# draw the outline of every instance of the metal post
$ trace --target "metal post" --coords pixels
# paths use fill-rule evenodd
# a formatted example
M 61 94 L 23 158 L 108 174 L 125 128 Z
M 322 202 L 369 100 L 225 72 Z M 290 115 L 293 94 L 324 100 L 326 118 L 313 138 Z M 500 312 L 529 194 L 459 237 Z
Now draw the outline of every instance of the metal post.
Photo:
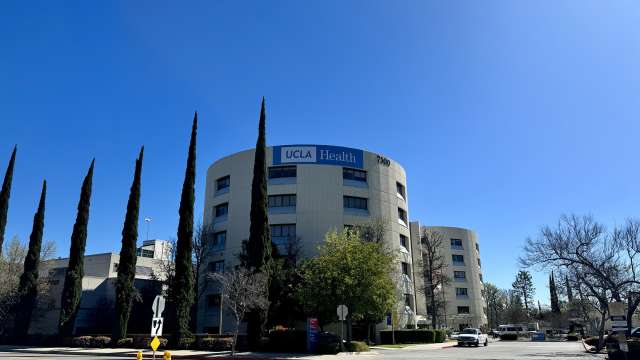
M 222 335 L 223 317 L 223 308 L 222 310 L 223 304 L 223 294 L 221 291 L 220 295 L 219 308 L 220 306 L 219 313 L 219 329 L 218 334 L 221 335 Z

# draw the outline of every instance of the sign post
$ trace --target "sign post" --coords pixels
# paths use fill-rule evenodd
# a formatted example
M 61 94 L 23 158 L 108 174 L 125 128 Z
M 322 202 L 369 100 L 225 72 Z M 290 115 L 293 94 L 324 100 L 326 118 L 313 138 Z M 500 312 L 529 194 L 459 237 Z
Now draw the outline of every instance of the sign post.
M 317 318 L 307 318 L 307 349 L 310 353 L 314 353 L 316 349 L 318 340 L 318 332 L 319 326 Z
M 153 336 L 153 340 L 151 341 L 150 345 L 153 351 L 153 359 L 155 359 L 155 353 L 160 344 L 158 336 L 162 336 L 163 324 L 163 319 L 162 314 L 164 310 L 165 306 L 165 299 L 162 295 L 157 295 L 154 299 L 152 306 L 152 309 L 154 313 L 153 315 L 151 327 L 151 336 Z
M 628 346 L 626 338 L 627 323 L 627 319 L 624 304 L 623 302 L 616 302 L 618 301 L 609 303 L 609 311 L 610 315 L 611 329 L 613 333 L 613 337 L 617 338 L 619 349 L 624 353 L 625 359 L 628 351 Z
M 345 321 L 348 314 L 348 309 L 346 305 L 339 305 L 337 308 L 337 313 L 338 317 L 341 322 L 341 335 L 343 341 L 344 339 L 344 319 Z

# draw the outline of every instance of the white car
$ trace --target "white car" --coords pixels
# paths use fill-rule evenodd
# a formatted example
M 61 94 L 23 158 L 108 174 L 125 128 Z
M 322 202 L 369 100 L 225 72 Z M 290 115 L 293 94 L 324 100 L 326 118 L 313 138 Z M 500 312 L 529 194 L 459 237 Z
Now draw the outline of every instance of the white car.
M 473 328 L 466 328 L 461 332 L 457 338 L 458 344 L 459 346 L 470 345 L 478 346 L 482 344 L 487 347 L 488 343 L 488 338 L 487 334 L 482 333 L 481 329 Z

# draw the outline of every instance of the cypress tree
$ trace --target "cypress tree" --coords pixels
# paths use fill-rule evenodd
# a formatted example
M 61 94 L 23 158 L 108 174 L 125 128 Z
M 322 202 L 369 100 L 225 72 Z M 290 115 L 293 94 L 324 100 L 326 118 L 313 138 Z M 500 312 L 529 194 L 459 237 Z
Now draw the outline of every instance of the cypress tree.
M 565 283 L 567 294 L 567 298 L 569 303 L 573 302 L 573 294 L 571 286 L 569 280 L 568 276 L 565 276 Z
M 72 336 L 76 317 L 79 307 L 82 291 L 82 279 L 84 275 L 84 257 L 87 234 L 87 226 L 89 218 L 90 201 L 92 189 L 92 181 L 95 159 L 93 159 L 87 174 L 84 179 L 81 189 L 80 197 L 77 209 L 77 217 L 72 231 L 69 258 L 61 299 L 61 308 L 58 326 L 59 334 L 65 336 Z
M 271 262 L 271 237 L 268 218 L 267 201 L 266 151 L 266 139 L 265 130 L 266 115 L 265 100 L 263 96 L 261 107 L 258 136 L 255 150 L 252 185 L 250 216 L 250 230 L 249 239 L 247 245 L 247 267 L 257 272 L 262 271 L 269 271 L 269 266 Z M 266 320 L 266 312 L 262 310 L 254 310 L 248 314 L 247 335 L 250 347 L 254 350 L 262 336 Z
M 181 343 L 183 339 L 189 336 L 190 312 L 194 297 L 194 281 L 192 267 L 192 253 L 195 189 L 197 117 L 197 111 L 194 116 L 186 168 L 179 210 L 179 222 L 177 234 L 175 269 L 175 273 L 173 282 L 174 294 L 175 327 L 176 327 L 174 336 L 177 344 Z
M 23 337 L 27 335 L 31 320 L 33 310 L 36 306 L 36 302 L 38 293 L 38 272 L 44 225 L 46 189 L 46 179 L 43 183 L 41 194 L 37 211 L 34 216 L 32 231 L 30 237 L 28 251 L 24 263 L 24 271 L 20 277 L 19 290 L 19 299 L 16 306 L 14 331 L 16 336 Z
M 552 312 L 558 314 L 561 312 L 560 309 L 556 286 L 554 277 L 553 272 L 551 272 L 549 280 L 550 296 L 551 308 Z
M 118 275 L 116 285 L 116 298 L 115 305 L 116 317 L 112 335 L 112 340 L 114 343 L 127 336 L 127 327 L 132 305 L 132 300 L 135 289 L 134 284 L 137 258 L 136 254 L 138 233 L 139 207 L 141 184 L 141 175 L 144 147 L 142 147 L 138 158 L 136 159 L 134 177 L 130 190 L 122 233 L 122 241 L 118 269 Z
M 17 149 L 15 145 L 6 171 L 1 190 L 0 191 L 0 255 L 2 255 L 2 251 L 3 247 L 5 227 L 7 222 L 9 201 L 13 175 L 15 161 Z

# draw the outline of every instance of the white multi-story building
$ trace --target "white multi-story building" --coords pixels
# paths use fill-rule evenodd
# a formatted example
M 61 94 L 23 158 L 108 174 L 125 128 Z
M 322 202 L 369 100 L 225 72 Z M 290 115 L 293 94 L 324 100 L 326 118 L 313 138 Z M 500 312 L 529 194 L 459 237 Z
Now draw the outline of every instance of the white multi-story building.
M 444 313 L 440 310 L 439 323 L 447 328 L 458 330 L 467 327 L 486 327 L 487 319 L 485 308 L 484 291 L 480 253 L 480 249 L 475 232 L 471 230 L 455 227 L 425 226 L 426 231 L 438 232 L 442 239 L 442 246 L 439 250 L 444 260 L 445 266 L 444 270 L 450 281 L 439 294 L 439 299 L 445 303 Z M 415 285 L 416 289 L 422 289 L 426 286 L 420 269 L 421 239 L 421 225 L 417 222 L 411 222 L 411 233 L 414 250 L 414 261 L 416 265 L 415 278 Z M 417 312 L 423 323 L 431 325 L 431 310 L 423 291 L 417 291 Z
M 324 241 L 326 232 L 379 219 L 385 220 L 387 229 L 384 241 L 388 247 L 397 250 L 400 260 L 397 271 L 398 285 L 402 294 L 398 301 L 406 304 L 408 316 L 412 314 L 415 307 L 415 294 L 412 279 L 412 263 L 406 178 L 405 170 L 396 162 L 376 153 L 351 148 L 322 145 L 286 145 L 267 148 L 268 197 L 268 211 L 273 243 L 282 251 L 286 251 L 287 245 L 292 241 L 297 241 L 302 257 L 311 257 L 317 254 L 317 247 Z M 251 149 L 233 154 L 217 161 L 207 170 L 203 224 L 213 227 L 215 241 L 214 249 L 208 259 L 207 271 L 220 271 L 237 264 L 243 241 L 249 238 L 251 196 L 254 156 L 255 151 Z M 219 291 L 212 285 L 203 297 L 199 305 L 198 331 L 218 332 L 220 323 Z M 231 323 L 223 322 L 223 331 L 229 330 Z

